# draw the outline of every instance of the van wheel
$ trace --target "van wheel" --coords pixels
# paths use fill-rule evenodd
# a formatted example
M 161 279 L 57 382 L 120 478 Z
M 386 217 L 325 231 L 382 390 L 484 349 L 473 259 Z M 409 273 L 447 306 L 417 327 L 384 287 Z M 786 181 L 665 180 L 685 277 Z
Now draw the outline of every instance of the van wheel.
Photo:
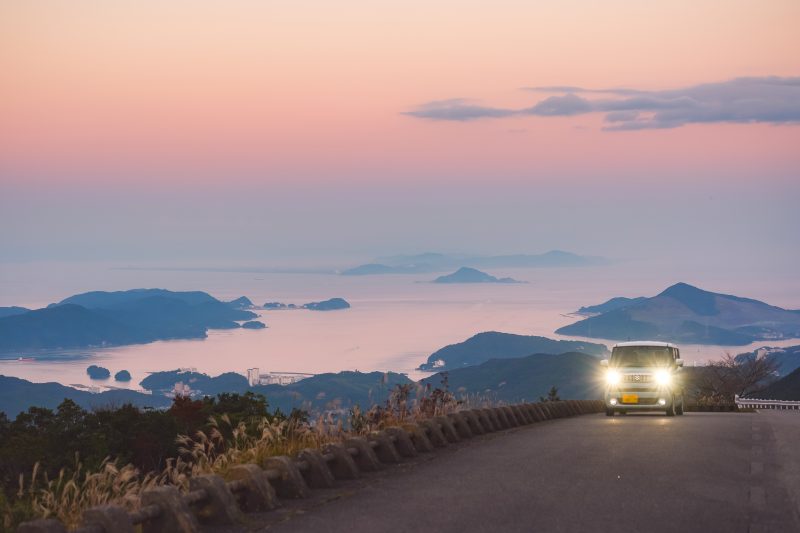
M 608 408 L 605 410 L 606 416 L 613 417 L 614 415 L 614 410 L 610 408 Z
M 674 395 L 669 406 L 666 410 L 666 416 L 670 417 L 671 416 L 675 416 L 676 414 L 675 401 Z
M 677 415 L 683 415 L 684 413 L 684 405 L 685 401 L 683 397 L 682 397 L 679 405 L 675 410 Z

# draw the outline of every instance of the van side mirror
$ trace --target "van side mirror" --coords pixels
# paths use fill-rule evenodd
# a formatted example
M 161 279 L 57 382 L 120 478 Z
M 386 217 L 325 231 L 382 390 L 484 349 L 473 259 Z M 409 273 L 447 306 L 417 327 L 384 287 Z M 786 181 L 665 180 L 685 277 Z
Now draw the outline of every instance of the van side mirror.
M 681 359 L 679 358 L 675 360 L 676 366 L 681 367 L 685 366 L 684 365 L 684 361 Z
M 608 359 L 603 359 L 600 361 L 600 365 L 603 367 L 608 367 L 609 363 Z

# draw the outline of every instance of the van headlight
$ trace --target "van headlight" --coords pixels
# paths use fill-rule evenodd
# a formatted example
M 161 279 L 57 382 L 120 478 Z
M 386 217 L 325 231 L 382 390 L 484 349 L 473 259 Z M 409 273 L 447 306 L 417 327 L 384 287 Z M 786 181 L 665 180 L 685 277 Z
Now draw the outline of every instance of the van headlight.
M 664 386 L 671 385 L 672 377 L 671 373 L 665 370 L 659 370 L 655 372 L 655 379 L 658 384 Z
M 620 373 L 614 370 L 609 370 L 606 374 L 606 380 L 609 385 L 615 385 L 619 383 L 620 381 Z

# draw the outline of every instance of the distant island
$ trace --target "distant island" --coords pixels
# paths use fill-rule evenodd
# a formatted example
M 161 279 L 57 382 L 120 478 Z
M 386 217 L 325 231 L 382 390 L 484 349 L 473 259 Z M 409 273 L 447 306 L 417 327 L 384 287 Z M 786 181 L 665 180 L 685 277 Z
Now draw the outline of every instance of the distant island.
M 659 340 L 693 344 L 726 345 L 745 345 L 753 342 L 795 338 L 800 337 L 800 314 L 796 311 L 787 310 L 752 299 L 706 291 L 685 283 L 676 283 L 652 298 L 615 299 L 600 305 L 581 309 L 599 310 L 600 313 L 556 330 L 557 334 L 616 340 L 643 339 Z
M 507 284 L 513 284 L 526 283 L 509 277 L 502 278 L 498 278 L 489 274 L 473 268 L 467 267 L 461 267 L 456 272 L 436 278 L 432 283 L 445 284 L 470 283 L 484 283 Z
M 608 355 L 608 350 L 605 345 L 586 342 L 576 341 L 555 340 L 543 337 L 496 332 L 482 332 L 462 342 L 446 346 L 438 350 L 429 356 L 426 363 L 420 365 L 419 370 L 436 371 L 450 370 L 467 366 L 478 365 L 492 359 L 516 358 L 534 354 L 556 354 L 570 352 L 578 352 L 600 357 Z
M 428 253 L 413 255 L 402 255 L 379 258 L 372 262 L 344 270 L 339 274 L 349 276 L 392 274 L 410 274 L 444 272 L 464 266 L 475 268 L 535 268 L 576 267 L 598 265 L 606 263 L 605 259 L 597 257 L 583 256 L 569 252 L 553 250 L 542 254 L 522 254 L 489 256 L 454 254 Z
M 332 298 L 324 301 L 307 303 L 303 305 L 303 308 L 310 310 L 321 311 L 325 311 L 347 309 L 351 307 L 347 301 L 341 298 Z
M 123 382 L 127 382 L 131 381 L 132 378 L 130 373 L 126 370 L 122 370 L 118 372 L 114 375 L 115 382 L 116 381 Z
M 347 309 L 351 307 L 349 303 L 344 299 L 339 297 L 317 302 L 312 302 L 301 305 L 292 304 L 288 304 L 280 302 L 266 302 L 263 307 L 266 310 L 279 310 L 302 309 L 318 311 L 325 311 Z
M 287 304 L 280 302 L 268 302 L 263 305 L 263 309 L 268 310 L 298 309 L 299 308 L 296 304 Z
M 91 379 L 96 380 L 106 379 L 110 377 L 110 371 L 106 368 L 95 365 L 90 365 L 87 369 L 87 373 Z
M 259 321 L 247 321 L 249 322 L 244 322 L 241 326 L 242 328 L 247 329 L 262 329 L 266 328 L 266 326 L 263 322 Z
M 237 322 L 257 318 L 255 313 L 232 306 L 200 291 L 177 292 L 161 289 L 136 289 L 127 291 L 107 292 L 98 291 L 75 295 L 41 309 L 27 311 L 0 318 L 0 351 L 100 347 L 147 343 L 159 340 L 206 338 L 208 329 L 228 329 L 240 327 Z

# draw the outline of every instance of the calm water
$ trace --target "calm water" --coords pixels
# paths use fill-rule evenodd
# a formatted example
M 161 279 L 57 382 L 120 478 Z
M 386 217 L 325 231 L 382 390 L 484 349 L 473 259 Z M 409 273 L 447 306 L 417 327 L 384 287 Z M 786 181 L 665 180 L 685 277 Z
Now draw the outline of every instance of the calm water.
M 297 304 L 340 296 L 353 304 L 349 310 L 331 312 L 291 311 L 257 311 L 269 329 L 212 331 L 206 340 L 170 341 L 108 349 L 35 354 L 36 361 L 0 360 L 0 374 L 41 382 L 53 381 L 69 385 L 136 387 L 149 372 L 189 367 L 214 375 L 228 371 L 243 373 L 252 366 L 263 370 L 317 373 L 356 369 L 406 372 L 415 379 L 424 375 L 413 369 L 440 347 L 463 340 L 479 332 L 493 330 L 558 338 L 552 331 L 576 319 L 567 315 L 583 305 L 599 303 L 613 296 L 652 296 L 676 281 L 688 281 L 706 289 L 757 298 L 786 308 L 800 308 L 800 282 L 794 279 L 776 280 L 743 273 L 729 273 L 702 279 L 681 272 L 657 273 L 643 266 L 632 264 L 573 269 L 499 270 L 491 273 L 528 281 L 525 285 L 436 285 L 425 282 L 435 275 L 346 277 L 332 275 L 120 270 L 109 264 L 0 264 L 0 304 L 40 307 L 78 292 L 93 290 L 119 290 L 137 287 L 160 287 L 175 290 L 204 290 L 225 301 L 245 294 L 258 305 L 270 300 Z M 683 357 L 691 363 L 712 359 L 727 351 L 737 353 L 763 346 L 759 343 L 748 347 L 683 346 Z M 93 363 L 115 372 L 126 368 L 134 378 L 129 384 L 90 380 L 84 370 Z M 800 340 L 769 344 L 796 345 Z

